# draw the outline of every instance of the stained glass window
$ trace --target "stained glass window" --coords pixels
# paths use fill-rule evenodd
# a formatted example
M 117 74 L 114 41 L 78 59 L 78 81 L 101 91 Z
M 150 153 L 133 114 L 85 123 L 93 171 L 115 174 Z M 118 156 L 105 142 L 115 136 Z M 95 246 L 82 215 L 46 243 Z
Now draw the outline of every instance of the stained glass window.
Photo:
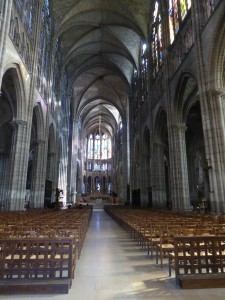
M 156 77 L 157 74 L 161 65 L 162 65 L 163 55 L 162 33 L 161 15 L 158 1 L 156 1 L 153 15 L 152 38 L 152 55 L 153 73 L 153 77 Z
M 90 135 L 88 142 L 88 157 L 89 159 L 93 159 L 93 135 Z
M 24 22 L 26 26 L 27 27 L 29 32 L 31 33 L 33 29 L 33 25 L 34 21 L 33 23 L 34 13 L 34 5 L 33 0 L 26 0 L 25 11 L 25 15 Z
M 60 90 L 59 88 L 60 86 L 60 77 L 59 79 L 60 73 L 60 68 L 62 60 L 62 58 L 60 48 L 60 40 L 58 40 L 57 43 L 55 53 L 55 57 L 54 72 L 53 89 L 54 92 L 57 97 Z
M 95 155 L 95 159 L 100 159 L 101 158 L 100 155 L 100 149 L 101 151 L 100 144 L 100 136 L 97 134 L 95 138 L 95 152 L 94 150 Z
M 46 77 L 48 73 L 49 61 L 49 44 L 48 44 L 50 33 L 50 14 L 49 1 L 47 0 L 45 0 L 43 4 L 42 10 L 41 13 L 41 21 L 42 21 L 40 33 L 40 37 L 39 56 L 39 63 L 44 74 L 45 74 Z
M 44 43 L 45 39 L 44 41 L 44 38 L 42 30 L 40 33 L 39 44 L 39 52 L 38 59 L 40 65 L 42 62 L 43 55 Z
M 105 160 L 111 158 L 111 138 L 106 134 L 100 134 L 102 135 L 97 134 L 95 135 L 91 134 L 89 137 L 88 142 L 88 159 L 92 159 L 101 160 L 99 159 Z M 94 153 L 94 157 L 93 155 Z
M 143 102 L 146 98 L 147 92 L 147 88 L 148 72 L 147 74 L 148 65 L 147 52 L 146 54 L 147 45 L 145 43 L 142 45 L 141 60 L 141 80 L 142 96 L 142 100 Z
M 50 34 L 50 14 L 49 1 L 47 0 L 45 0 L 43 5 L 41 15 L 42 19 L 42 23 L 44 24 L 45 31 L 47 36 L 51 35 Z
M 191 7 L 191 0 L 169 0 L 169 19 L 170 39 L 170 43 L 172 44 L 178 31 L 179 31 L 182 23 Z
M 112 157 L 112 143 L 110 138 L 108 136 L 108 159 Z
M 18 9 L 21 11 L 23 10 L 24 4 L 24 0 L 16 0 L 16 4 Z
M 107 159 L 107 150 L 108 146 L 107 148 L 107 142 L 106 135 L 103 135 L 102 138 L 102 159 Z

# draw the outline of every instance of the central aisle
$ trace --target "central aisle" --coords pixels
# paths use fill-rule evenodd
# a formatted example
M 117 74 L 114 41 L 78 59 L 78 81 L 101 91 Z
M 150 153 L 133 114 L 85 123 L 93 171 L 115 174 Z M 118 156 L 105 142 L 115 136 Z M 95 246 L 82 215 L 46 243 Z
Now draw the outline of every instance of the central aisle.
M 45 300 L 49 299 L 54 300 L 156 300 L 176 300 L 204 300 L 220 300 L 225 299 L 225 289 L 186 290 L 182 290 L 175 286 L 174 278 L 169 278 L 166 267 L 162 270 L 155 264 L 155 260 L 147 256 L 145 251 L 141 250 L 140 248 L 118 224 L 101 209 L 94 209 L 82 251 L 80 259 L 77 263 L 76 274 L 72 284 L 72 288 L 67 295 L 40 295 L 0 296 L 0 299 L 21 300 L 29 300 L 40 299 Z
M 177 299 L 193 300 L 202 299 L 206 300 L 217 299 L 224 299 L 225 289 L 186 290 L 182 290 L 175 286 L 175 279 L 168 277 L 167 269 L 161 270 L 159 266 L 155 265 L 155 259 L 151 259 L 146 255 L 146 251 L 141 250 L 139 246 L 130 238 L 129 234 L 122 229 L 107 213 L 100 209 L 98 210 L 93 210 L 93 215 L 89 227 L 80 259 L 77 266 L 76 278 L 73 283 L 68 299 L 81 300 L 124 300 L 128 299 L 132 300 Z

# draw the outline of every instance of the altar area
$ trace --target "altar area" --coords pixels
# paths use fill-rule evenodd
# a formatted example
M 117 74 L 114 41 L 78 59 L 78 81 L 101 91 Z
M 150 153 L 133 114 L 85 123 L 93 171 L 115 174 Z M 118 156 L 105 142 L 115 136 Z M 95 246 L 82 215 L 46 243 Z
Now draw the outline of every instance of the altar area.
M 115 198 L 115 197 L 110 196 L 110 195 L 97 192 L 96 192 L 84 197 L 81 198 L 83 199 L 79 201 L 88 204 L 93 205 L 94 208 L 103 208 L 104 205 L 118 204 L 116 199 Z

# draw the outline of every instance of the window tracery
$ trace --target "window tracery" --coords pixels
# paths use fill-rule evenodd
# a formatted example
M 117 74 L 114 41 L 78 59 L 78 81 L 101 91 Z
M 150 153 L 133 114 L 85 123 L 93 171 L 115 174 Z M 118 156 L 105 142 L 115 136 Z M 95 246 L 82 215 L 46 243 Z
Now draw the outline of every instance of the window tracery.
M 43 4 L 42 10 L 41 13 L 41 21 L 40 39 L 39 54 L 38 58 L 39 60 L 39 64 L 40 64 L 44 74 L 47 76 L 49 64 L 49 44 L 48 44 L 50 33 L 50 20 L 51 22 L 50 14 L 49 1 L 47 0 L 45 0 Z
M 33 29 L 33 25 L 34 21 L 33 23 L 34 13 L 34 4 L 33 0 L 26 0 L 25 7 L 25 12 L 24 23 L 27 28 L 29 33 L 32 33 Z
M 16 5 L 19 11 L 23 11 L 24 7 L 24 5 L 25 1 L 23 0 L 16 0 Z
M 174 40 L 176 35 L 180 29 L 183 21 L 191 8 L 191 0 L 169 0 L 169 21 L 170 39 L 170 43 L 172 44 Z
M 147 53 L 146 48 L 147 50 L 147 45 L 145 43 L 142 45 L 141 60 L 141 88 L 142 92 L 141 99 L 143 102 L 146 98 L 147 94 L 147 88 L 148 72 L 147 73 L 148 68 L 148 64 Z
M 157 1 L 156 0 L 153 15 L 152 34 L 151 38 L 152 40 L 152 58 L 153 74 L 153 78 L 155 78 L 162 64 L 163 58 L 163 52 L 162 33 L 162 20 L 161 15 L 159 2 Z
M 91 134 L 88 139 L 88 159 L 101 160 L 111 159 L 112 147 L 111 139 L 107 134 L 103 133 L 99 134 L 100 133 L 95 133 L 97 134 Z

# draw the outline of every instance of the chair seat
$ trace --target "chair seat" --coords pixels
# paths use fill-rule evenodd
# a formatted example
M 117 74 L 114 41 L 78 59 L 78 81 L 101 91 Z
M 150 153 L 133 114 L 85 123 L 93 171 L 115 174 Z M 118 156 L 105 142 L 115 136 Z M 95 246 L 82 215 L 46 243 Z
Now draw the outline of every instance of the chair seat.
M 161 249 L 173 249 L 174 247 L 174 245 L 169 243 L 167 244 L 162 244 L 161 246 L 159 245 L 156 246 L 163 248 Z

